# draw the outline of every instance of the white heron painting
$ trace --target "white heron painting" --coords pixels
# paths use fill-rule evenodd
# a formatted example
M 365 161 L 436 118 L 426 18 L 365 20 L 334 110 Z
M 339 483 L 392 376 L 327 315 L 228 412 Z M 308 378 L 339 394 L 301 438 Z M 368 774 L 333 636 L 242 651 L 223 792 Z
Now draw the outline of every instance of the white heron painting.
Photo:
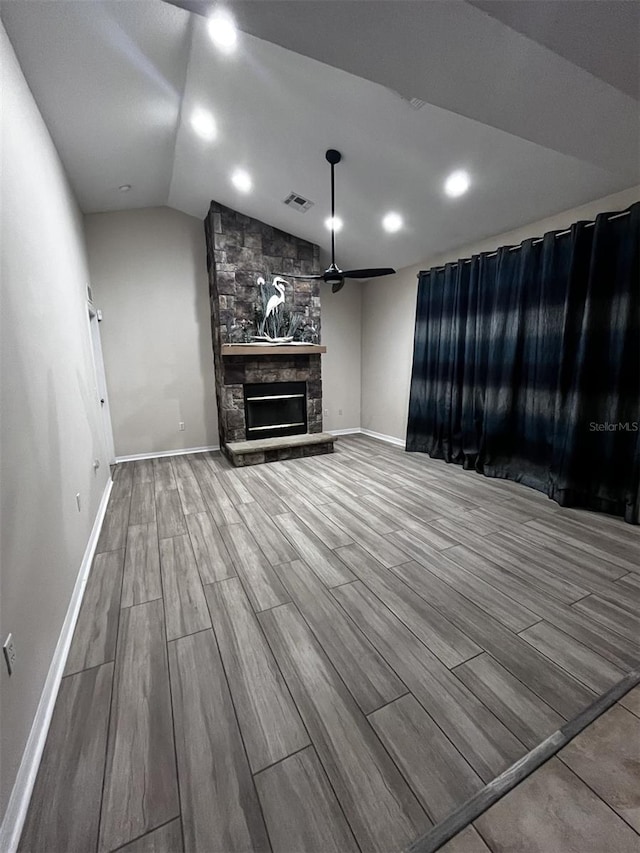
M 272 284 L 279 293 L 272 295 L 268 301 L 265 312 L 265 319 L 269 317 L 273 312 L 277 311 L 278 307 L 283 304 L 285 300 L 284 291 L 285 287 L 288 283 L 283 278 L 276 276 L 273 280 Z M 263 284 L 265 283 L 264 279 L 260 277 L 258 280 L 258 284 Z
M 279 276 L 275 276 L 269 285 L 261 275 L 257 280 L 260 296 L 256 309 L 258 334 L 253 336 L 253 340 L 271 343 L 288 343 L 293 341 L 295 334 L 301 323 L 301 318 L 287 310 L 285 306 L 285 288 L 290 284 L 287 280 Z

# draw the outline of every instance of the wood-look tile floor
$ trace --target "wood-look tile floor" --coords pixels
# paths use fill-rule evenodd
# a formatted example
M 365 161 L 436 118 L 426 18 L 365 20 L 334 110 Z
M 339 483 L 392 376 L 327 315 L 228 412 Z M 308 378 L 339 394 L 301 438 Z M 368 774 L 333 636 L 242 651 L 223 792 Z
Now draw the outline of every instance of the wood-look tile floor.
M 26 853 L 234 853 L 238 852 L 315 853 L 401 850 L 640 663 L 640 530 L 611 517 L 561 508 L 539 493 L 507 481 L 493 480 L 361 436 L 340 438 L 334 454 L 234 470 L 219 454 L 198 454 L 119 465 L 20 846 Z

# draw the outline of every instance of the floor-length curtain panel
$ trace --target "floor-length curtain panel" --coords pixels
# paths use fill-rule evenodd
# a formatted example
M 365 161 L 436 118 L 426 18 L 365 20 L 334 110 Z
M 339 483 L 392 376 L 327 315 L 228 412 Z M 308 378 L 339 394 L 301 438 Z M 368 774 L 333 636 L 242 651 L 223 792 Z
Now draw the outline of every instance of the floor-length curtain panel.
M 640 262 L 639 257 L 640 203 L 621 214 L 601 214 L 594 223 L 578 222 L 567 232 L 552 232 L 536 239 L 420 273 L 406 450 L 423 452 L 494 476 L 517 480 L 547 493 L 561 504 L 590 507 L 637 521 L 640 468 Z

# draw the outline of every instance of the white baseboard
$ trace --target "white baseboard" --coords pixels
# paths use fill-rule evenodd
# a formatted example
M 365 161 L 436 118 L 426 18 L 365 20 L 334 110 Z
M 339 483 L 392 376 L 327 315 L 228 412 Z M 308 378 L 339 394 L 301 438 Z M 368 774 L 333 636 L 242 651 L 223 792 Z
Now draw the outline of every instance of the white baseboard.
M 406 444 L 404 440 L 391 436 L 379 433 L 363 428 L 347 428 L 349 429 L 335 430 L 327 430 L 330 434 L 338 436 L 342 435 L 361 434 L 399 447 L 404 448 Z
M 365 435 L 399 447 L 404 448 L 406 444 L 405 440 L 400 439 L 396 437 L 378 433 L 367 429 L 360 429 L 360 433 Z
M 79 570 L 65 618 L 52 659 L 20 765 L 0 830 L 0 852 L 5 853 L 16 853 L 36 778 L 76 623 L 113 483 L 110 477 L 105 488 Z
M 179 449 L 167 451 L 135 454 L 120 456 L 116 457 L 116 463 L 180 455 L 213 451 L 217 451 L 221 448 L 217 445 L 211 446 Z M 346 428 L 348 429 L 326 430 L 332 435 L 338 436 L 342 435 L 361 434 L 368 436 L 399 447 L 405 448 L 405 441 L 396 437 L 378 433 L 373 431 L 361 428 Z
M 215 446 L 210 446 L 187 448 L 165 451 L 135 454 L 120 456 L 116 456 L 116 463 L 165 457 L 179 455 L 216 451 L 220 450 L 219 444 Z

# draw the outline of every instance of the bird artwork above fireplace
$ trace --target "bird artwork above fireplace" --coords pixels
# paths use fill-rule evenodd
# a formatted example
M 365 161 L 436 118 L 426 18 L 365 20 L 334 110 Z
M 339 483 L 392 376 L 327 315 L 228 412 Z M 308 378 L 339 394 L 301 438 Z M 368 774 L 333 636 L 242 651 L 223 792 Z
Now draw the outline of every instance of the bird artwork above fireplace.
M 305 323 L 305 315 L 290 310 L 285 304 L 285 288 L 293 289 L 292 285 L 281 276 L 275 276 L 269 285 L 263 277 L 258 275 L 256 282 L 255 324 L 259 333 L 250 337 L 253 341 L 270 343 L 285 344 L 294 341 L 297 337 L 299 341 L 316 342 L 312 339 L 317 332 L 311 323 Z

